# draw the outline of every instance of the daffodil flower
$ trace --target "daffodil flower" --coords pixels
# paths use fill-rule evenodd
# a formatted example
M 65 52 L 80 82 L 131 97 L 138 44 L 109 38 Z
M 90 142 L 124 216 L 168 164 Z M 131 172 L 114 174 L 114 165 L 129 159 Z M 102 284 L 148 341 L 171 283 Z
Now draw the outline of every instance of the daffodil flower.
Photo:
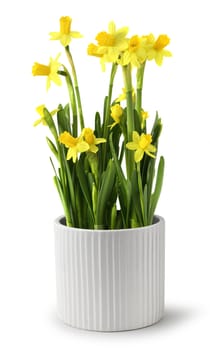
M 47 90 L 50 88 L 51 82 L 52 81 L 56 84 L 60 86 L 62 83 L 61 79 L 58 74 L 59 67 L 61 66 L 61 63 L 58 62 L 60 55 L 59 53 L 54 60 L 51 57 L 48 65 L 45 65 L 35 62 L 32 68 L 32 75 L 35 76 L 45 76 L 47 77 L 47 81 L 46 86 Z
M 170 38 L 166 35 L 159 35 L 159 36 L 156 41 L 154 37 L 151 33 L 149 36 L 145 37 L 146 39 L 147 37 L 147 56 L 148 60 L 150 60 L 154 59 L 157 65 L 162 65 L 163 59 L 163 57 L 168 57 L 172 56 L 171 52 L 167 50 L 165 50 L 165 48 L 170 42 Z
M 126 36 L 128 32 L 128 27 L 124 27 L 117 30 L 115 24 L 112 20 L 112 22 L 110 22 L 108 28 L 108 32 L 103 31 L 97 34 L 96 38 L 97 44 L 98 45 L 90 44 L 88 50 L 88 54 L 91 55 L 102 58 L 101 59 L 101 63 L 111 62 L 116 63 L 120 54 L 128 47 L 128 41 L 126 38 Z
M 36 125 L 42 124 L 46 126 L 47 125 L 44 115 L 44 108 L 46 108 L 44 104 L 42 105 L 41 105 L 36 108 L 36 112 L 42 117 L 38 119 L 34 122 L 33 126 L 38 126 Z M 51 116 L 55 115 L 57 113 L 58 109 L 56 109 L 50 112 Z
M 89 149 L 90 148 L 88 143 L 83 140 L 83 135 L 80 135 L 80 136 L 76 138 L 72 136 L 69 132 L 66 131 L 61 134 L 60 133 L 59 139 L 60 143 L 64 144 L 68 149 L 67 156 L 67 160 L 70 160 L 72 157 L 72 159 L 75 164 L 78 156 L 78 153 L 82 153 L 88 151 Z
M 118 60 L 118 63 L 124 66 L 129 64 L 130 63 L 132 64 L 130 65 L 137 67 L 137 68 L 143 63 L 144 63 L 147 57 L 147 53 L 145 48 L 143 44 L 143 39 L 137 35 L 135 35 L 131 37 L 128 42 L 128 49 L 122 53 L 122 54 Z
M 60 42 L 64 47 L 68 46 L 72 39 L 73 38 L 81 38 L 82 36 L 79 32 L 75 31 L 71 31 L 71 27 L 72 19 L 68 16 L 64 16 L 60 18 L 60 31 L 58 32 L 51 32 L 49 35 L 52 37 L 49 39 L 54 40 L 60 40 Z
M 85 128 L 82 130 L 82 134 L 84 138 L 84 140 L 89 146 L 89 147 L 88 151 L 93 153 L 97 153 L 98 151 L 98 147 L 95 145 L 106 142 L 106 139 L 102 138 L 96 138 L 92 129 L 90 128 Z
M 145 153 L 149 156 L 153 158 L 155 158 L 155 155 L 151 154 L 156 152 L 156 147 L 150 143 L 152 143 L 152 138 L 151 134 L 144 134 L 139 135 L 138 132 L 134 131 L 133 132 L 133 136 L 132 134 L 133 141 L 126 144 L 126 148 L 130 150 L 135 151 L 134 158 L 134 159 L 136 163 L 141 161 Z
M 111 116 L 114 121 L 115 121 L 111 126 L 110 124 L 110 129 L 111 129 L 116 125 L 120 123 L 121 116 L 123 115 L 123 108 L 119 105 L 121 104 L 116 104 L 111 107 Z

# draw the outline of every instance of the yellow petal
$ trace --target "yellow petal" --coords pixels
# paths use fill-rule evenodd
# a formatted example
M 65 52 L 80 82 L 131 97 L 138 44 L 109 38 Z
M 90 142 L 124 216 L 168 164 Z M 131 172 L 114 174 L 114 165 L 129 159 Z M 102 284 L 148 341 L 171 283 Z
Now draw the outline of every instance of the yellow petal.
M 65 131 L 66 132 L 61 133 L 58 139 L 59 141 L 67 147 L 69 148 L 70 147 L 75 147 L 77 142 L 77 139 L 72 136 L 69 132 Z
M 155 146 L 150 144 L 147 148 L 148 151 L 151 152 L 156 152 L 156 147 Z
M 138 148 L 138 144 L 137 144 L 134 142 L 129 142 L 126 144 L 126 148 L 128 148 L 130 150 L 136 150 Z
M 83 141 L 82 141 L 78 143 L 77 146 L 77 150 L 80 152 L 87 152 L 85 151 L 89 150 L 89 146 L 87 142 Z
M 133 131 L 132 135 L 133 139 L 134 144 L 135 143 L 138 143 L 140 139 L 140 137 L 138 133 L 139 132 Z
M 60 38 L 61 45 L 62 44 L 64 47 L 68 46 L 71 40 L 71 35 L 69 34 L 62 34 Z
M 60 40 L 61 36 L 62 36 L 60 32 L 53 32 L 49 33 L 50 37 L 51 35 L 50 40 Z
M 141 149 L 140 149 L 136 150 L 136 151 L 134 155 L 134 158 L 135 162 L 140 162 L 142 160 L 144 153 L 145 152 Z
M 69 148 L 68 152 L 67 153 L 67 160 L 71 160 L 69 159 L 73 158 L 73 162 L 75 163 L 77 158 L 77 151 L 76 147 L 72 147 L 74 148 Z
M 155 158 L 155 155 L 154 155 L 147 150 L 145 150 L 145 153 L 149 156 L 153 158 Z
M 104 138 L 97 138 L 96 137 L 95 142 L 96 145 L 101 143 L 105 143 L 106 141 L 106 139 Z
M 40 124 L 41 122 L 42 124 L 42 118 L 41 118 L 37 120 L 33 123 L 33 126 L 36 126 Z
M 98 147 L 96 145 L 92 144 L 93 145 L 90 145 L 89 151 L 93 153 L 97 153 L 98 151 Z
M 71 37 L 74 38 L 82 38 L 83 36 L 80 32 L 76 31 L 71 31 Z
M 41 106 L 40 104 L 37 108 L 36 106 L 36 112 L 42 117 L 44 117 L 44 110 L 45 106 L 43 103 Z
M 108 29 L 110 34 L 115 34 L 116 30 L 116 26 L 114 22 L 112 21 L 110 21 L 108 25 Z

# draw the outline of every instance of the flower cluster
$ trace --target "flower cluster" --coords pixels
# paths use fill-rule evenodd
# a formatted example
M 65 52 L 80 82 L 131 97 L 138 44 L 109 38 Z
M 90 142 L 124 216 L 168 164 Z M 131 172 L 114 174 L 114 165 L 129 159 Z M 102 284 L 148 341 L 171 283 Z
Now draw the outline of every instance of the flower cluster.
M 88 152 L 97 153 L 99 148 L 95 145 L 106 142 L 106 139 L 102 138 L 96 138 L 92 129 L 90 128 L 84 128 L 80 136 L 75 138 L 70 133 L 66 131 L 59 135 L 59 141 L 63 144 L 68 148 L 67 156 L 67 160 L 69 160 L 72 158 L 73 162 L 75 163 L 77 159 L 78 153 Z
M 109 25 L 108 32 L 103 31 L 103 32 L 98 33 L 96 37 L 97 45 L 92 43 L 88 47 L 88 54 L 93 56 L 100 57 L 101 63 L 104 70 L 105 63 L 110 62 L 119 64 L 123 66 L 130 64 L 135 67 L 138 67 L 143 64 L 146 60 L 150 60 L 154 59 L 157 64 L 161 65 L 163 61 L 163 57 L 168 57 L 172 54 L 164 48 L 169 44 L 170 40 L 167 35 L 159 35 L 156 40 L 153 34 L 151 34 L 142 36 L 134 35 L 130 38 L 127 38 L 128 28 L 124 27 L 118 30 L 116 30 L 115 22 L 110 22 Z
M 95 128 L 86 127 L 76 70 L 70 47 L 72 39 L 83 37 L 80 33 L 71 29 L 72 19 L 67 16 L 60 18 L 60 31 L 50 33 L 50 40 L 58 40 L 64 48 L 71 70 L 60 62 L 61 53 L 54 58 L 50 58 L 49 64 L 34 63 L 32 70 L 33 76 L 47 76 L 47 91 L 52 82 L 60 86 L 65 80 L 69 95 L 69 102 L 64 106 L 60 105 L 51 112 L 43 104 L 36 108 L 40 118 L 34 122 L 34 126 L 40 124 L 47 125 L 54 139 L 47 137 L 47 143 L 58 163 L 58 171 L 54 165 L 54 161 L 50 158 L 55 173 L 54 182 L 58 191 L 64 210 L 67 225 L 76 227 L 101 229 L 112 228 L 123 228 L 141 226 L 152 224 L 155 211 L 161 190 L 164 170 L 164 158 L 160 157 L 156 173 L 155 163 L 157 156 L 159 138 L 162 128 L 162 121 L 157 114 L 150 133 L 147 129 L 147 120 L 149 113 L 143 109 L 142 102 L 143 81 L 146 62 L 153 60 L 160 66 L 163 62 L 163 58 L 172 55 L 166 48 L 170 41 L 168 35 L 162 34 L 156 38 L 153 34 L 139 36 L 135 35 L 128 37 L 128 27 L 117 29 L 113 21 L 109 23 L 108 30 L 99 32 L 95 38 L 96 42 L 88 45 L 87 54 L 99 58 L 103 72 L 107 64 L 111 64 L 109 89 L 104 101 L 103 115 L 96 111 L 95 118 Z M 113 99 L 112 95 L 116 72 L 121 66 L 124 86 L 121 93 L 117 98 Z M 136 69 L 136 84 L 133 83 L 133 73 Z

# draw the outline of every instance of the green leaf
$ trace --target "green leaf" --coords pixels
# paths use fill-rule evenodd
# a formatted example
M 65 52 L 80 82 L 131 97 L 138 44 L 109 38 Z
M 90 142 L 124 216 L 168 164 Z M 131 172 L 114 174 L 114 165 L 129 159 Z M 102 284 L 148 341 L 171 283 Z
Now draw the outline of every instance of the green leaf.
M 69 226 L 73 226 L 69 210 L 68 209 L 67 203 L 66 202 L 65 197 L 63 193 L 62 185 L 58 177 L 59 176 L 54 176 L 53 179 L 58 192 L 63 206 L 66 220 L 66 225 Z
M 140 116 L 136 110 L 134 110 L 134 130 L 138 132 L 140 135 L 141 133 L 141 114 Z
M 103 227 L 104 225 L 104 219 L 107 207 L 107 202 L 109 201 L 111 194 L 112 196 L 113 189 L 115 182 L 116 171 L 115 170 L 115 166 L 112 160 L 110 159 L 108 163 L 107 167 L 104 173 L 103 179 L 101 185 L 101 187 L 98 192 L 98 199 L 96 217 L 96 223 L 97 227 Z
M 44 117 L 47 124 L 50 130 L 56 141 L 57 143 L 58 135 L 57 130 L 53 119 L 49 111 L 45 108 L 44 109 Z
M 148 217 L 148 209 L 147 211 L 148 205 L 148 189 L 147 184 L 146 184 L 143 191 L 143 200 L 144 204 L 145 218 L 145 225 L 149 224 L 147 223 Z
M 131 192 L 132 203 L 132 207 L 131 222 L 134 221 L 138 220 L 139 226 L 144 226 L 143 221 L 143 216 L 141 208 L 140 197 L 138 182 L 137 170 L 135 168 L 132 175 L 131 182 L 132 194 Z M 133 216 L 133 211 L 135 212 L 136 216 L 134 214 Z
M 162 130 L 162 122 L 160 117 L 159 119 L 158 112 L 156 112 L 156 116 L 153 126 L 151 133 L 152 137 L 152 144 L 154 144 L 157 148 L 158 142 L 158 140 Z
M 102 137 L 101 122 L 101 120 L 99 112 L 96 112 L 95 117 L 95 133 L 96 137 Z
M 130 212 L 131 196 L 131 185 L 130 181 L 125 178 L 120 162 L 117 157 L 113 143 L 113 135 L 111 132 L 110 139 L 110 147 L 112 155 L 116 169 L 118 180 L 118 188 L 120 204 L 121 204 L 122 214 L 126 223 L 128 224 L 129 216 Z
M 146 183 L 147 187 L 147 216 L 148 218 L 149 208 L 150 210 L 151 195 L 153 186 L 153 182 L 155 173 L 155 167 L 156 159 L 154 159 L 150 157 L 150 160 L 147 169 Z
M 77 162 L 76 167 L 76 172 L 80 185 L 82 191 L 84 196 L 84 198 L 86 202 L 90 212 L 90 214 L 92 218 L 92 219 L 94 223 L 94 217 L 93 213 L 92 206 L 91 192 L 89 187 L 89 183 L 81 165 L 80 162 Z
M 63 133 L 65 131 L 69 131 L 67 132 L 71 133 L 70 123 L 68 111 L 69 111 L 69 108 L 65 107 L 67 109 L 62 109 L 64 108 L 60 105 L 59 104 L 59 109 L 57 113 L 57 118 L 59 134 Z
M 149 224 L 152 224 L 152 222 L 155 210 L 158 202 L 162 187 L 164 172 L 164 159 L 165 158 L 161 157 L 159 162 L 157 174 L 156 181 L 156 183 L 154 191 L 151 197 L 151 203 L 149 215 Z
M 47 137 L 46 136 L 47 143 L 50 149 L 56 158 L 58 160 L 59 160 L 58 153 L 57 149 L 53 142 Z

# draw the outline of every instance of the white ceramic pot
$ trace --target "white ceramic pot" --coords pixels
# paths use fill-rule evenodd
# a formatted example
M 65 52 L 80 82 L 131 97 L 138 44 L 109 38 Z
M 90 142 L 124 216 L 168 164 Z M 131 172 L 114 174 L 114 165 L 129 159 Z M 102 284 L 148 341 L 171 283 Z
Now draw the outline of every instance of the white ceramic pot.
M 140 228 L 116 230 L 87 230 L 68 227 L 64 225 L 64 218 L 60 217 L 55 221 L 55 244 L 57 299 L 57 310 L 59 318 L 69 325 L 79 328 L 100 331 L 118 331 L 135 329 L 151 325 L 160 320 L 164 312 L 164 266 L 165 246 L 164 221 L 163 217 L 155 216 L 155 224 Z

